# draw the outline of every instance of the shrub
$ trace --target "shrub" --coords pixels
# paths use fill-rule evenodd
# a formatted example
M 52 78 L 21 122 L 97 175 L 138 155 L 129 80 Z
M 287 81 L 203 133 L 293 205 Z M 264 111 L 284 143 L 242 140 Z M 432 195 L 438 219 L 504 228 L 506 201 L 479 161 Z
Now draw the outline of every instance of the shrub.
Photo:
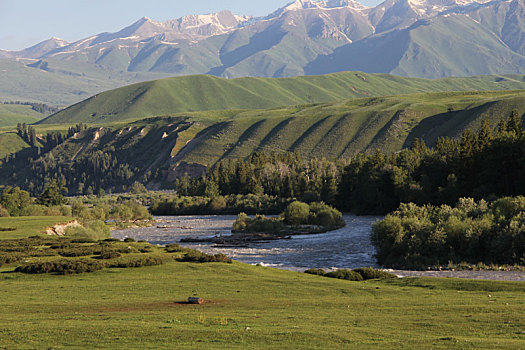
M 327 273 L 322 269 L 318 268 L 312 268 L 305 271 L 304 271 L 305 273 L 315 275 L 323 276 Z
M 181 245 L 174 243 L 176 244 L 170 244 L 165 247 L 165 251 L 169 253 L 173 253 L 184 252 L 188 249 L 186 248 L 184 248 L 180 246 Z
M 130 200 L 120 204 L 115 205 L 111 210 L 109 217 L 118 221 L 144 220 L 148 220 L 151 219 L 151 215 L 146 208 L 139 203 L 135 201 Z
M 250 219 L 249 218 L 246 213 L 240 213 L 237 218 L 232 227 L 232 232 L 242 232 L 245 230 L 248 223 Z
M 384 279 L 397 278 L 397 276 L 388 272 L 375 269 L 374 269 L 370 267 L 366 268 L 365 266 L 365 268 L 361 268 L 353 269 L 354 272 L 358 273 L 362 276 L 364 280 L 375 279 Z
M 128 237 L 127 237 L 122 241 L 130 243 L 132 242 L 136 242 L 134 238 Z
M 62 215 L 62 211 L 61 206 L 53 206 L 49 207 L 45 207 L 44 214 L 46 216 L 60 216 Z
M 310 211 L 309 222 L 312 224 L 321 226 L 329 228 L 344 227 L 345 223 L 342 217 L 342 213 L 326 204 L 324 203 L 316 202 L 310 204 Z
M 111 232 L 109 227 L 102 221 L 98 220 L 92 220 L 94 221 L 90 221 L 85 224 L 86 228 L 96 233 L 100 239 L 109 237 Z
M 71 217 L 72 215 L 72 209 L 70 207 L 63 205 L 61 206 L 60 207 L 60 212 L 61 216 Z
M 0 253 L 0 267 L 4 265 L 14 263 L 23 259 L 23 255 L 18 253 L 4 253 L 3 251 L 1 255 Z
M 101 250 L 100 247 L 92 246 L 82 246 L 80 247 L 66 248 L 62 249 L 57 252 L 60 256 L 67 257 L 75 257 L 88 256 L 98 254 L 100 254 Z
M 97 258 L 100 259 L 104 260 L 115 259 L 121 257 L 121 255 L 118 251 L 110 249 L 104 249 L 106 250 L 102 250 Z
M 95 243 L 96 241 L 92 239 L 86 238 L 75 238 L 77 239 L 73 239 L 72 238 L 71 243 Z
M 149 255 L 149 256 L 131 256 L 120 258 L 115 261 L 109 263 L 107 267 L 114 268 L 131 268 L 147 266 L 154 266 L 164 264 L 167 259 L 162 257 Z
M 135 194 L 141 194 L 146 193 L 148 192 L 146 188 L 143 184 L 136 181 L 131 185 L 130 189 L 130 193 Z
M 153 251 L 153 248 L 149 245 L 147 245 L 145 246 L 140 249 L 139 250 L 140 253 L 149 253 Z
M 20 216 L 45 216 L 46 214 L 46 209 L 47 209 L 44 205 L 40 205 L 34 204 L 33 205 L 29 205 L 21 209 L 19 213 Z
M 345 269 L 342 269 L 334 271 L 328 273 L 324 275 L 325 277 L 341 279 L 352 281 L 362 281 L 364 280 L 362 275 L 354 271 Z
M 106 239 L 110 234 L 110 230 L 105 223 L 97 220 L 93 220 L 86 223 L 86 227 L 78 226 L 68 227 L 66 230 L 66 236 L 72 237 L 73 239 L 90 240 L 97 240 L 95 241 Z
M 101 262 L 88 260 L 59 260 L 57 261 L 51 261 L 30 263 L 17 267 L 15 271 L 28 274 L 44 274 L 48 273 L 65 274 L 75 274 L 98 271 L 104 268 L 105 264 Z
M 238 219 L 233 223 L 232 232 L 259 233 L 280 233 L 284 229 L 284 225 L 282 221 L 278 218 L 268 218 L 263 215 L 256 215 L 255 218 L 249 218 L 246 214 L 242 213 L 238 215 Z
M 210 213 L 222 213 L 227 207 L 226 199 L 223 197 L 218 196 L 211 199 L 207 206 Z
M 310 214 L 310 208 L 308 204 L 301 202 L 295 201 L 290 204 L 285 211 L 284 217 L 287 224 L 294 225 L 300 225 L 308 223 L 308 219 Z
M 10 215 L 7 209 L 6 209 L 2 206 L 0 204 L 0 217 L 9 217 Z
M 178 261 L 185 262 L 212 263 L 210 262 L 232 263 L 232 260 L 227 257 L 227 256 L 223 254 L 209 255 L 195 250 L 191 250 L 185 254 L 182 258 L 178 259 Z

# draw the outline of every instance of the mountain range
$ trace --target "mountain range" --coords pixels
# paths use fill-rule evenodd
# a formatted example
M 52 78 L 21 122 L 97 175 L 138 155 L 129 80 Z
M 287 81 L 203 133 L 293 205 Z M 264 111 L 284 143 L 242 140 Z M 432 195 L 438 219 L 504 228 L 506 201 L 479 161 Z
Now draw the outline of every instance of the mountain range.
M 0 88 L 0 98 L 15 98 L 21 96 L 34 100 L 66 104 L 79 101 L 91 94 L 129 83 L 177 75 L 206 74 L 229 78 L 249 76 L 258 77 L 284 77 L 321 74 L 350 70 L 356 70 L 373 73 L 390 73 L 403 76 L 433 78 L 487 74 L 525 74 L 525 0 L 388 0 L 374 7 L 366 7 L 352 0 L 330 0 L 326 1 L 298 0 L 264 17 L 239 16 L 227 11 L 205 15 L 192 15 L 161 23 L 145 17 L 116 33 L 103 33 L 71 43 L 57 38 L 53 38 L 21 51 L 0 51 L 0 78 L 12 70 L 9 65 L 15 65 L 19 73 L 9 77 L 11 87 Z M 77 96 L 71 95 L 61 99 L 36 93 L 24 93 L 23 83 L 39 72 L 46 72 L 76 81 L 83 87 Z M 49 90 L 44 82 L 40 89 Z M 17 78 L 23 82 L 17 85 Z

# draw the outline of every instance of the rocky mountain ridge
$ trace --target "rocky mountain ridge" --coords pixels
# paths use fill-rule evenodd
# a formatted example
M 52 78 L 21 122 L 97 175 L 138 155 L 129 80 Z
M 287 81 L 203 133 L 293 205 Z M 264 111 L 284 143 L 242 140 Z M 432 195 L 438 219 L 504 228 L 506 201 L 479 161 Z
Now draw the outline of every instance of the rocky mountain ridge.
M 113 86 L 120 86 L 120 82 L 137 82 L 160 77 L 200 74 L 208 74 L 226 78 L 245 77 L 283 77 L 324 74 L 342 71 L 361 71 L 371 73 L 388 73 L 403 76 L 433 78 L 490 74 L 525 74 L 525 0 L 387 0 L 374 7 L 367 7 L 353 0 L 297 0 L 266 16 L 256 17 L 237 15 L 227 10 L 209 15 L 192 15 L 164 22 L 143 18 L 116 33 L 103 33 L 71 43 L 54 38 L 19 52 L 0 51 L 0 61 L 15 60 L 27 66 L 26 76 L 35 70 L 61 74 L 89 81 L 96 77 L 99 87 L 104 76 L 112 76 Z M 18 89 L 23 91 L 23 84 L 18 84 Z

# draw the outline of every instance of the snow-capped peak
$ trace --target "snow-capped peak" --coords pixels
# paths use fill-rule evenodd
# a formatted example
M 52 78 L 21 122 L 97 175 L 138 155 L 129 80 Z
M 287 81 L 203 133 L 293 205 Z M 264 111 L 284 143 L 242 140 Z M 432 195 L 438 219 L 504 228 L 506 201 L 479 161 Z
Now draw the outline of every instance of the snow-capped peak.
M 363 9 L 367 7 L 358 2 L 353 0 L 296 0 L 296 1 L 285 6 L 282 10 L 290 11 L 315 8 L 320 9 L 345 8 Z

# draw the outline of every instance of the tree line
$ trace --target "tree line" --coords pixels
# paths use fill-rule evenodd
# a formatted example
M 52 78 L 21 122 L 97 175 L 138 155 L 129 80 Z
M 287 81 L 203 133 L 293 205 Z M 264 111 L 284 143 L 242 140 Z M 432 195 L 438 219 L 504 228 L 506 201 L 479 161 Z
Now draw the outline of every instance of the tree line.
M 411 147 L 396 153 L 387 154 L 378 150 L 370 154 L 359 154 L 350 159 L 334 161 L 322 158 L 305 159 L 298 153 L 255 153 L 244 159 L 224 159 L 209 167 L 205 175 L 198 178 L 182 177 L 164 187 L 174 189 L 178 196 L 215 198 L 242 195 L 249 195 L 297 199 L 307 203 L 323 202 L 336 207 L 340 210 L 363 214 L 385 214 L 398 208 L 401 203 L 413 202 L 417 204 L 452 205 L 460 198 L 488 199 L 525 194 L 525 139 L 521 117 L 515 112 L 506 118 L 502 118 L 495 127 L 485 120 L 478 131 L 466 130 L 456 139 L 445 137 L 439 138 L 433 147 L 429 147 L 421 140 L 416 139 Z M 46 183 L 53 180 L 64 183 L 69 195 L 95 194 L 101 191 L 110 192 L 126 192 L 134 183 L 163 182 L 166 175 L 159 167 L 144 174 L 140 164 L 131 165 L 132 159 L 111 146 L 103 151 L 99 150 L 73 159 L 63 159 L 52 151 L 40 155 L 40 148 L 27 149 L 3 161 L 0 172 L 9 179 L 33 194 L 42 192 Z M 62 136 L 48 134 L 43 144 L 44 148 L 61 143 L 65 139 L 86 130 L 86 125 L 79 124 Z M 31 139 L 33 131 L 22 124 L 18 133 Z M 16 174 L 21 169 L 25 169 L 23 174 Z M 177 211 L 182 210 L 179 202 Z
M 30 106 L 32 110 L 42 114 L 49 114 L 47 115 L 53 114 L 61 110 L 59 108 L 51 106 L 41 103 L 30 102 L 14 101 L 6 101 L 2 104 L 9 105 L 19 105 Z
M 453 205 L 462 197 L 493 199 L 501 197 L 525 194 L 525 137 L 521 118 L 515 111 L 506 119 L 501 119 L 495 128 L 486 119 L 476 133 L 467 128 L 458 139 L 440 137 L 434 147 L 428 147 L 422 140 L 416 139 L 410 148 L 391 154 L 384 153 L 378 150 L 371 154 L 359 154 L 347 161 L 335 161 L 315 158 L 306 160 L 296 153 L 273 153 L 267 154 L 255 153 L 246 159 L 224 160 L 209 168 L 205 177 L 193 179 L 184 176 L 175 182 L 175 190 L 180 195 L 213 197 L 218 196 L 245 194 L 265 195 L 300 199 L 306 202 L 322 201 L 343 210 L 360 214 L 385 214 L 398 208 L 401 203 L 412 202 L 418 204 Z

